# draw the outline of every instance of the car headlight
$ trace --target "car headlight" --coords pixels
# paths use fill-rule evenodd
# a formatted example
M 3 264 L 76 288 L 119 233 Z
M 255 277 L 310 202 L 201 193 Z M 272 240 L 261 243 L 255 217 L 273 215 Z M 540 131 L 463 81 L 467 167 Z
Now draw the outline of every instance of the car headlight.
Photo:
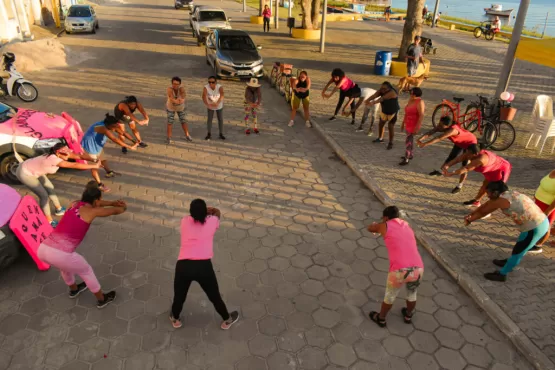
M 209 32 L 209 28 L 204 26 L 202 26 L 199 28 L 201 32 Z
M 65 143 L 65 139 L 42 139 L 44 140 L 40 140 L 36 141 L 32 148 L 35 150 L 44 150 L 49 149 L 56 145 L 57 144 L 61 143 Z
M 226 60 L 221 60 L 220 58 L 219 63 L 222 65 L 230 66 L 232 67 L 235 65 L 231 62 Z
M 252 66 L 255 67 L 261 65 L 263 62 L 263 60 L 261 59 L 259 60 L 255 62 L 254 62 Z

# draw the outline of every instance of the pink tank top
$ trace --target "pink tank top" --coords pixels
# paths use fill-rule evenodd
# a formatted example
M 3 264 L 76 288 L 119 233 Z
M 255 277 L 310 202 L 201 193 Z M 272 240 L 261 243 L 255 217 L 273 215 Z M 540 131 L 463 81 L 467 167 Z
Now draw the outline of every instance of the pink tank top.
M 418 110 L 418 105 L 420 101 L 420 97 L 419 99 L 414 100 L 412 104 L 405 106 L 405 111 L 404 122 L 406 130 L 409 133 L 414 133 L 416 126 L 418 122 L 419 115 Z
M 467 149 L 470 145 L 477 144 L 477 139 L 475 135 L 468 131 L 464 129 L 458 124 L 455 124 L 451 126 L 456 129 L 459 133 L 458 135 L 447 138 L 454 143 L 458 147 L 463 149 Z
M 492 172 L 505 169 L 510 165 L 508 161 L 497 155 L 493 153 L 486 150 L 482 150 L 479 154 L 486 154 L 488 158 L 488 162 L 486 165 L 475 168 L 474 171 L 484 174 L 485 173 Z
M 396 271 L 403 268 L 418 267 L 422 268 L 424 267 L 422 259 L 418 251 L 415 237 L 413 231 L 408 223 L 401 219 L 398 218 L 386 221 L 387 231 L 384 240 L 388 252 L 390 263 L 390 267 L 389 271 Z
M 355 86 L 355 84 L 350 78 L 346 77 L 344 77 L 344 81 L 346 81 L 341 85 L 340 90 L 344 91 L 348 91 L 349 90 Z
M 82 241 L 84 238 L 90 226 L 90 224 L 82 220 L 79 214 L 79 209 L 87 203 L 81 201 L 76 203 L 70 208 L 66 212 L 60 221 L 58 225 L 50 235 L 43 243 L 48 246 L 68 253 L 73 253 Z

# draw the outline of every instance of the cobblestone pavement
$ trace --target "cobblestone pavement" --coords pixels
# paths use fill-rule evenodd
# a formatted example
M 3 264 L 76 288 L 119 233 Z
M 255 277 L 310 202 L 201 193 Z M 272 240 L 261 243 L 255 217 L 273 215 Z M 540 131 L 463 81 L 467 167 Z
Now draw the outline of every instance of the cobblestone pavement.
M 481 175 L 471 174 L 463 192 L 456 196 L 451 196 L 450 191 L 456 183 L 456 179 L 428 178 L 427 173 L 440 166 L 450 150 L 450 145 L 444 144 L 416 151 L 415 159 L 409 166 L 402 168 L 397 165 L 404 152 L 404 135 L 397 130 L 394 149 L 386 152 L 385 145 L 375 145 L 363 133 L 356 133 L 346 118 L 333 122 L 327 120 L 335 108 L 336 96 L 329 101 L 322 100 L 318 92 L 328 80 L 330 71 L 336 67 L 341 67 L 361 86 L 378 87 L 382 81 L 389 80 L 396 86 L 397 78 L 373 75 L 373 57 L 376 50 L 393 50 L 395 55 L 400 41 L 402 23 L 366 22 L 328 23 L 326 50 L 324 55 L 318 53 L 319 42 L 309 43 L 273 35 L 264 37 L 262 42 L 267 44 L 266 53 L 271 53 L 272 59 L 284 59 L 279 54 L 287 49 L 287 60 L 299 68 L 307 69 L 312 79 L 314 90 L 311 100 L 312 112 L 325 131 L 365 170 L 390 197 L 404 207 L 411 216 L 418 221 L 418 227 L 439 243 L 451 258 L 460 264 L 543 352 L 555 362 L 555 321 L 551 313 L 555 289 L 552 283 L 555 266 L 552 262 L 555 251 L 545 247 L 543 255 L 527 256 L 505 285 L 484 281 L 482 274 L 494 270 L 491 259 L 506 258 L 519 232 L 508 219 L 500 214 L 465 229 L 462 220 L 467 211 L 460 203 L 474 196 L 482 180 Z M 431 127 L 430 121 L 434 106 L 444 98 L 460 95 L 470 101 L 476 94 L 493 95 L 507 44 L 476 39 L 469 33 L 424 27 L 422 35 L 433 38 L 438 54 L 429 56 L 432 66 L 430 79 L 423 84 L 424 96 L 427 105 L 425 131 Z M 517 141 L 509 150 L 499 153 L 513 164 L 510 186 L 533 197 L 541 178 L 553 169 L 549 140 L 542 155 L 538 156 L 538 150 L 524 148 L 529 136 L 530 118 L 535 96 L 542 93 L 555 96 L 555 69 L 516 60 L 509 90 L 516 93 L 514 105 L 520 109 L 514 124 L 517 130 Z M 406 97 L 400 100 L 403 107 L 406 101 Z
M 111 369 L 264 370 L 411 369 L 415 370 L 532 369 L 487 317 L 426 252 L 422 252 L 426 268 L 413 325 L 404 325 L 399 314 L 403 301 L 398 298 L 385 330 L 366 319 L 368 310 L 377 308 L 383 297 L 388 263 L 383 241 L 369 234 L 364 226 L 380 217 L 382 206 L 312 130 L 306 129 L 299 118 L 298 127 L 286 128 L 288 112 L 275 92 L 264 86 L 261 136 L 246 137 L 241 126 L 243 83 L 223 81 L 226 92 L 226 142 L 204 142 L 204 113 L 200 101 L 201 87 L 210 71 L 204 64 L 204 50 L 197 47 L 188 30 L 182 29 L 188 15 L 172 10 L 170 2 L 106 3 L 98 9 L 102 27 L 97 35 L 74 35 L 60 39 L 75 52 L 87 52 L 90 59 L 78 66 L 29 74 L 42 93 L 34 108 L 57 112 L 66 110 L 87 126 L 104 115 L 123 95 L 136 94 L 151 113 L 151 124 L 141 129 L 150 147 L 124 156 L 110 143 L 106 151 L 120 177 L 105 181 L 113 190 L 106 198 L 122 198 L 130 203 L 127 214 L 96 221 L 80 249 L 94 268 L 105 290 L 116 289 L 119 294 L 114 304 L 98 311 L 89 292 L 72 301 L 56 269 L 39 273 L 27 257 L 0 274 L 0 369 Z M 219 318 L 197 285 L 191 289 L 184 311 L 184 329 L 173 330 L 168 319 L 174 267 L 179 247 L 179 222 L 193 198 L 202 197 L 222 210 L 222 225 L 216 236 L 214 261 L 224 298 L 230 309 L 239 309 L 242 319 L 229 332 L 218 329 Z M 165 127 L 164 90 L 171 75 L 182 75 L 187 86 L 193 143 L 177 140 L 174 146 L 163 145 Z M 62 170 L 52 178 L 64 205 L 79 197 L 89 174 Z M 422 196 L 413 200 L 411 214 L 426 205 L 436 220 L 428 228 L 449 219 L 446 212 L 438 213 Z M 388 165 L 380 168 L 396 184 L 402 184 L 405 195 L 414 188 Z M 212 2 L 230 9 L 236 28 L 247 27 L 236 3 Z M 344 134 L 363 159 L 366 152 L 365 140 Z M 454 227 L 444 224 L 451 238 L 465 247 Z M 278 48 L 255 34 L 265 44 L 268 57 Z M 431 190 L 437 198 L 444 189 L 437 183 Z M 486 251 L 474 261 L 483 268 Z M 334 124 L 339 138 L 342 122 Z M 405 174 L 427 182 L 422 175 Z M 331 69 L 325 60 L 320 71 Z M 517 271 L 515 282 L 524 274 Z

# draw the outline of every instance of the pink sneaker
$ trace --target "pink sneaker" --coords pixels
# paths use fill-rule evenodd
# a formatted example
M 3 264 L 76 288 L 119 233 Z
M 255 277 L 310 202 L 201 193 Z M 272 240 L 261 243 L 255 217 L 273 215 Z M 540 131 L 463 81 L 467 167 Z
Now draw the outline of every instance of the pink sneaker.
M 99 188 L 101 191 L 106 193 L 111 191 L 111 189 L 107 187 L 107 186 L 103 184 L 99 184 Z

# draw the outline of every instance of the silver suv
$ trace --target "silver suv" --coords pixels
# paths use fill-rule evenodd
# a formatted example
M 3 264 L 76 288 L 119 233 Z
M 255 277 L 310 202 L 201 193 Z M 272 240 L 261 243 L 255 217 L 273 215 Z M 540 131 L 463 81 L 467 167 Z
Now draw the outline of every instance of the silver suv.
M 218 29 L 230 29 L 232 28 L 229 22 L 231 19 L 227 17 L 223 9 L 215 7 L 203 6 L 196 7 L 191 17 L 190 22 L 193 34 L 193 36 L 197 38 L 197 45 L 200 46 L 204 43 L 211 30 Z

